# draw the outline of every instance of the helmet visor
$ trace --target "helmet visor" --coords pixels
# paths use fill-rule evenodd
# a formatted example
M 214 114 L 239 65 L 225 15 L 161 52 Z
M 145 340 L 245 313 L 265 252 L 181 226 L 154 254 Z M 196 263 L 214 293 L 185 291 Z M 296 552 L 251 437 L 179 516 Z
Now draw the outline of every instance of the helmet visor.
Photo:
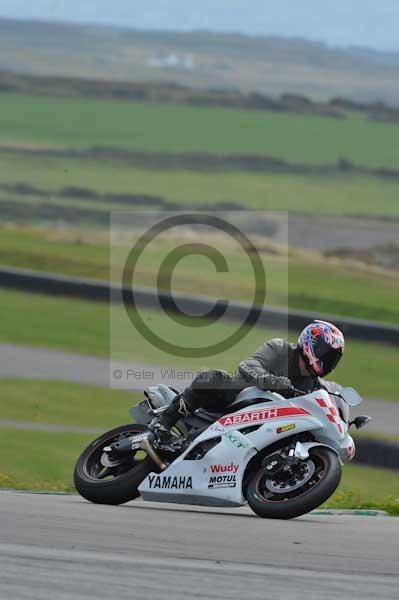
M 316 345 L 315 352 L 316 357 L 320 360 L 322 364 L 323 376 L 331 372 L 336 367 L 342 356 L 342 348 L 336 349 L 332 348 L 323 340 L 319 340 Z

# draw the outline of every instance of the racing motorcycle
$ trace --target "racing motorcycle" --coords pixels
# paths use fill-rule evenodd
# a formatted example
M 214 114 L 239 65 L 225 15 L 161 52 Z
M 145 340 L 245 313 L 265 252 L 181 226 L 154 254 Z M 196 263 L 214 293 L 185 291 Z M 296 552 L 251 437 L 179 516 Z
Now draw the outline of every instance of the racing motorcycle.
M 149 388 L 145 393 L 145 399 L 129 410 L 136 423 L 121 426 L 103 434 L 86 448 L 77 461 L 74 476 L 76 490 L 90 502 L 117 505 L 142 497 L 146 501 L 167 502 L 217 507 L 237 507 L 247 504 L 260 517 L 286 519 L 297 517 L 317 508 L 333 494 L 340 482 L 343 464 L 353 459 L 356 445 L 349 433 L 350 426 L 363 427 L 372 419 L 367 416 L 358 416 L 354 421 L 349 421 L 349 407 L 358 405 L 363 400 L 353 388 L 344 388 L 333 394 L 325 390 L 318 390 L 308 394 L 298 391 L 297 397 L 288 400 L 278 394 L 251 387 L 242 390 L 229 408 L 229 414 L 214 413 L 201 409 L 181 419 L 172 431 L 170 440 L 164 443 L 157 442 L 147 426 L 154 416 L 165 410 L 178 391 L 161 384 Z

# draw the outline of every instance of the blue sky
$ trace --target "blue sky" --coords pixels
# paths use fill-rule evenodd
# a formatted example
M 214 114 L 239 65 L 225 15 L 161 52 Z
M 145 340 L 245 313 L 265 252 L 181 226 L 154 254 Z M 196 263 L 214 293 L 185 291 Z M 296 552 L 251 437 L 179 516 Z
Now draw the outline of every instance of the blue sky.
M 205 29 L 219 31 L 237 31 L 254 35 L 270 35 L 298 36 L 313 40 L 319 40 L 335 46 L 363 46 L 388 50 L 399 50 L 399 0 L 280 0 L 271 2 L 265 0 L 0 0 L 0 16 L 29 19 L 46 19 L 89 23 L 112 24 L 142 29 L 153 29 L 184 30 Z

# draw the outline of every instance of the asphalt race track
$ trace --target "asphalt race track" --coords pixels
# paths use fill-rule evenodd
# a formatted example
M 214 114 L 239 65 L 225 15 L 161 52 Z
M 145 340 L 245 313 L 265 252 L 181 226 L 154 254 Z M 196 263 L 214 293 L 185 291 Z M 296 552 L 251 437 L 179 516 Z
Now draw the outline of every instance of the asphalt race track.
M 383 517 L 309 515 L 292 521 L 261 520 L 245 508 L 227 510 L 155 504 L 138 501 L 119 507 L 93 505 L 75 496 L 29 494 L 5 491 L 0 493 L 0 600 L 80 600 L 113 598 L 135 600 L 169 599 L 288 600 L 308 599 L 398 599 L 399 565 L 398 549 L 399 519 Z

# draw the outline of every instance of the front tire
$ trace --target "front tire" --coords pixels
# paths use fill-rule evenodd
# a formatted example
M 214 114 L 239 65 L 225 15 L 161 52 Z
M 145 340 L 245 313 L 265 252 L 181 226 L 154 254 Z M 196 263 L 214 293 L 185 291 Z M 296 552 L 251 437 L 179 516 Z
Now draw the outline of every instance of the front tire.
M 135 499 L 139 496 L 138 487 L 150 472 L 154 471 L 158 472 L 158 468 L 148 456 L 142 452 L 143 456 L 131 453 L 117 467 L 105 469 L 100 460 L 103 453 L 103 448 L 119 439 L 148 431 L 146 426 L 135 424 L 129 424 L 108 431 L 92 442 L 83 452 L 77 462 L 74 473 L 74 480 L 75 486 L 80 495 L 93 503 L 119 505 Z
M 284 491 L 284 485 L 278 485 L 278 476 L 270 475 L 264 467 L 258 470 L 250 481 L 247 493 L 248 504 L 255 513 L 263 518 L 282 519 L 288 519 L 297 517 L 307 513 L 323 504 L 334 492 L 340 483 L 342 472 L 340 460 L 334 451 L 326 447 L 317 446 L 309 450 L 309 459 L 312 463 L 313 476 L 302 486 L 292 491 Z M 272 478 L 277 479 L 277 483 Z

